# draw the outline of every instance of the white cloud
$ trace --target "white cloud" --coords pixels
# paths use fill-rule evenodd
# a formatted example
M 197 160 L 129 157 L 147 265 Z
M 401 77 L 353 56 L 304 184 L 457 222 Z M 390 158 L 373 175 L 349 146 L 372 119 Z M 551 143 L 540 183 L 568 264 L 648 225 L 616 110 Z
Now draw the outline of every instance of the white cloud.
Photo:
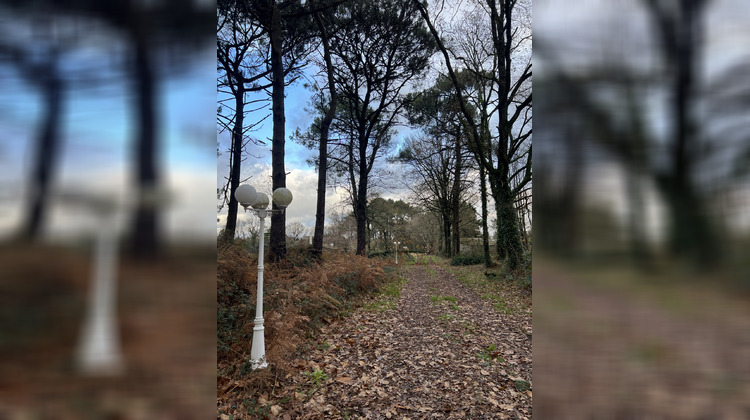
M 315 170 L 311 168 L 287 168 L 286 187 L 293 193 L 293 200 L 286 212 L 286 224 L 299 222 L 308 227 L 314 226 L 317 200 L 317 180 L 318 176 Z M 243 170 L 243 177 L 250 177 L 248 184 L 252 185 L 260 192 L 271 195 L 271 165 L 256 161 Z M 341 189 L 335 189 L 329 186 L 326 193 L 326 214 L 330 215 L 333 210 L 338 208 L 346 198 L 346 193 Z M 218 215 L 218 221 L 216 227 L 216 232 L 220 231 L 226 224 L 227 212 L 226 206 Z M 244 212 L 241 207 L 238 216 L 238 221 L 245 221 L 249 222 L 256 216 L 249 212 Z

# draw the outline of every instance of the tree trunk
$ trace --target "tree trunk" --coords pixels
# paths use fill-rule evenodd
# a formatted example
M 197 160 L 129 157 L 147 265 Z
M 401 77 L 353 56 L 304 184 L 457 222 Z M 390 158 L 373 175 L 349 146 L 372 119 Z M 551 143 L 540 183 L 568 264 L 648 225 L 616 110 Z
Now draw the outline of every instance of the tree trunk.
M 716 238 L 716 234 L 691 175 L 694 168 L 691 152 L 696 143 L 695 129 L 694 124 L 696 120 L 691 108 L 695 103 L 694 81 L 698 79 L 695 73 L 698 69 L 698 58 L 702 40 L 702 28 L 701 13 L 707 2 L 702 0 L 681 2 L 681 15 L 675 18 L 676 24 L 674 31 L 674 70 L 676 74 L 674 78 L 672 105 L 675 122 L 672 154 L 674 165 L 674 177 L 667 196 L 673 224 L 670 233 L 671 249 L 675 254 L 706 267 L 716 265 L 722 254 L 718 251 L 721 244 Z
M 270 32 L 272 80 L 272 111 L 273 125 L 272 148 L 272 190 L 286 186 L 285 159 L 285 121 L 284 98 L 284 76 L 282 42 L 283 37 L 280 11 L 276 3 L 272 7 L 271 27 Z M 285 212 L 278 212 L 271 215 L 270 242 L 270 257 L 272 261 L 277 261 L 286 257 Z M 273 204 L 273 209 L 278 209 L 277 205 Z
M 366 198 L 367 188 L 367 176 L 362 177 L 360 174 L 359 190 L 357 195 L 355 216 L 356 214 L 356 234 L 357 238 L 356 251 L 356 255 L 366 255 L 367 234 L 366 223 L 367 219 L 366 212 L 367 202 Z
M 159 181 L 157 170 L 156 144 L 157 120 L 155 98 L 155 76 L 146 37 L 142 35 L 136 35 L 135 44 L 135 65 L 136 95 L 135 109 L 138 121 L 138 133 L 135 141 L 136 155 L 136 162 L 135 181 L 140 197 L 138 201 L 131 229 L 130 254 L 140 258 L 153 258 L 157 256 L 160 250 L 159 231 L 160 226 L 157 209 L 152 199 Z
M 241 158 L 243 138 L 244 114 L 244 94 L 245 88 L 242 79 L 238 84 L 235 100 L 235 123 L 232 132 L 231 159 L 230 182 L 228 214 L 224 235 L 225 239 L 231 241 L 234 239 L 235 235 L 238 210 L 238 202 L 235 197 L 234 193 L 240 183 L 241 165 Z
M 497 177 L 490 175 L 489 180 L 491 194 L 495 202 L 496 222 L 496 249 L 499 261 L 505 260 L 506 256 L 505 241 L 504 243 L 501 227 L 501 201 L 499 197 L 500 193 L 500 186 Z
M 34 167 L 30 180 L 29 197 L 27 217 L 21 233 L 22 239 L 33 240 L 38 238 L 46 215 L 46 207 L 44 203 L 54 171 L 57 165 L 59 150 L 59 135 L 62 112 L 63 93 L 62 81 L 56 76 L 57 68 L 50 68 L 44 78 L 41 86 L 44 99 L 44 112 L 41 126 L 41 130 L 37 139 Z
M 511 189 L 507 182 L 500 182 L 499 189 L 496 199 L 496 207 L 498 230 L 498 254 L 500 254 L 500 249 L 501 243 L 508 270 L 515 270 L 521 267 L 523 256 L 523 249 L 520 238 L 518 226 L 517 214 Z
M 313 240 L 313 255 L 319 262 L 322 258 L 325 214 L 325 206 L 327 167 L 327 152 L 328 132 L 332 118 L 328 120 L 328 112 L 321 124 L 321 129 L 319 149 L 319 165 L 317 191 L 316 209 L 316 213 Z
M 444 251 L 444 255 L 448 257 L 452 257 L 453 255 L 452 251 L 451 230 L 451 219 L 449 213 L 442 214 L 443 226 L 443 231 Z
M 628 222 L 630 236 L 629 240 L 630 244 L 631 252 L 637 264 L 645 266 L 649 263 L 650 255 L 649 245 L 646 239 L 646 228 L 645 224 L 646 214 L 645 203 L 643 195 L 644 188 L 639 176 L 643 172 L 638 172 L 637 167 L 630 167 L 626 168 L 625 181 L 628 211 L 629 209 Z
M 480 191 L 482 211 L 481 209 L 482 229 L 483 253 L 485 261 L 485 265 L 487 268 L 491 267 L 492 263 L 490 254 L 488 224 L 487 191 L 485 169 L 483 165 L 479 165 L 480 179 Z
M 330 126 L 335 115 L 337 104 L 337 96 L 335 86 L 334 73 L 331 57 L 328 35 L 320 16 L 317 12 L 314 16 L 321 34 L 328 78 L 328 82 L 330 97 L 329 108 L 321 122 L 319 152 L 319 165 L 315 224 L 313 240 L 313 255 L 319 262 L 322 256 L 325 214 L 325 205 L 328 150 L 327 149 L 329 132 Z
M 669 249 L 672 254 L 704 268 L 709 268 L 716 265 L 720 261 L 721 255 L 721 242 L 717 240 L 715 228 L 711 224 L 710 219 L 702 202 L 697 196 L 696 192 L 687 184 L 671 180 L 663 190 L 670 217 L 669 238 Z
M 461 164 L 461 140 L 460 131 L 456 135 L 455 150 L 454 148 L 455 158 L 454 179 L 452 195 L 452 213 L 453 239 L 452 256 L 459 255 L 460 251 L 460 198 Z
M 364 125 L 360 124 L 360 130 L 357 141 L 359 145 L 358 150 L 359 159 L 358 160 L 358 183 L 355 214 L 357 223 L 357 242 L 356 255 L 366 255 L 366 246 L 368 242 L 367 221 L 367 197 L 368 181 L 367 152 L 368 138 L 364 128 Z

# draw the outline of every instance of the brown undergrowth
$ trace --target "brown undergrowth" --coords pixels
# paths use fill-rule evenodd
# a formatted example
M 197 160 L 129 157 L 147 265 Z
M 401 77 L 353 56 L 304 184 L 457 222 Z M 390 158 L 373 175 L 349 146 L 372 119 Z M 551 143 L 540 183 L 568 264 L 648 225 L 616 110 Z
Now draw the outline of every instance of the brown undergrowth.
M 278 263 L 266 263 L 264 273 L 264 317 L 266 356 L 270 368 L 253 372 L 249 363 L 256 297 L 257 271 L 257 256 L 249 252 L 239 243 L 219 247 L 217 258 L 217 390 L 219 412 L 223 407 L 231 411 L 241 404 L 250 412 L 262 397 L 273 391 L 278 377 L 283 377 L 292 366 L 291 362 L 299 351 L 304 339 L 314 335 L 319 328 L 346 313 L 358 296 L 370 291 L 375 291 L 386 277 L 383 262 L 362 257 L 335 253 L 324 254 L 322 264 L 316 264 L 305 249 L 290 249 L 285 261 Z

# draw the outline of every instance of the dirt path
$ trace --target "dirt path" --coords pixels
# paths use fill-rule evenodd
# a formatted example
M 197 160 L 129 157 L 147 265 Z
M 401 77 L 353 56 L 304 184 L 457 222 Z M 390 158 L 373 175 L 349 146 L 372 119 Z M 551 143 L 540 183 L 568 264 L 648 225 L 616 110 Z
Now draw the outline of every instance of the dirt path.
M 536 264 L 534 268 L 537 372 L 543 372 L 536 381 L 538 402 L 535 413 L 540 418 L 573 419 L 600 418 L 625 419 L 633 418 L 684 419 L 749 419 L 750 414 L 750 308 L 739 299 L 703 289 L 691 290 L 698 286 L 650 285 L 648 295 L 631 285 L 631 291 L 584 283 L 574 272 L 555 265 Z
M 310 389 L 304 399 L 309 399 L 297 413 L 283 413 L 292 417 L 313 418 L 414 418 L 531 419 L 531 392 L 528 388 L 531 380 L 531 314 L 500 314 L 490 303 L 462 284 L 451 274 L 436 265 L 405 268 L 403 272 L 407 280 L 394 307 L 383 312 L 359 310 L 342 323 L 330 327 L 321 334 L 318 347 L 307 360 L 299 363 L 299 375 L 308 382 Z M 326 373 L 316 387 L 313 373 L 317 369 Z

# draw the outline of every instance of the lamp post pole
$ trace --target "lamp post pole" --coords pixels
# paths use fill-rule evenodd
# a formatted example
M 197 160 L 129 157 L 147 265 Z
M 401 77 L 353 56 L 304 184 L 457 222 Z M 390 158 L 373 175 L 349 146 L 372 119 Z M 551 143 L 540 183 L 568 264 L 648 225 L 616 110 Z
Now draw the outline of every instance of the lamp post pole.
M 254 320 L 252 343 L 250 356 L 252 369 L 260 369 L 268 366 L 265 357 L 264 322 L 263 313 L 264 252 L 265 232 L 265 219 L 269 212 L 266 208 L 262 208 L 251 209 L 260 218 L 260 229 L 258 253 L 257 281 L 256 296 L 256 312 Z
M 264 264 L 264 246 L 265 228 L 264 224 L 267 213 L 267 209 L 255 210 L 260 220 L 259 250 L 257 276 L 256 309 L 256 313 L 254 321 L 251 355 L 252 365 L 253 369 L 266 368 L 267 364 L 265 357 L 264 327 L 263 308 L 263 286 Z
M 256 299 L 256 314 L 254 320 L 253 334 L 250 359 L 252 369 L 264 368 L 268 366 L 265 356 L 264 323 L 263 312 L 263 292 L 264 258 L 265 220 L 269 213 L 283 212 L 292 200 L 292 193 L 287 188 L 279 188 L 272 193 L 273 202 L 280 208 L 276 210 L 268 210 L 269 200 L 265 194 L 256 192 L 252 186 L 245 184 L 235 189 L 235 196 L 237 200 L 247 211 L 248 207 L 252 207 L 251 211 L 255 213 L 260 219 L 260 229 L 258 253 L 258 267 Z

